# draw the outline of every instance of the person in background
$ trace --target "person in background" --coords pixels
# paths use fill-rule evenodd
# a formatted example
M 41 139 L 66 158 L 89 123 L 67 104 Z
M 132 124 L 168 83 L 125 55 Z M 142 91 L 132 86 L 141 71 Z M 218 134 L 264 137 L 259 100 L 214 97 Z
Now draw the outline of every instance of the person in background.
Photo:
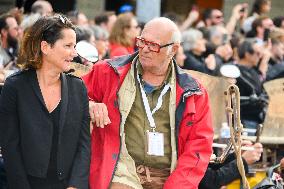
M 203 37 L 203 34 L 198 30 L 194 29 L 190 29 L 182 33 L 183 48 L 185 53 L 186 57 L 183 68 L 185 69 L 198 71 L 204 73 L 210 74 L 211 75 L 215 75 L 216 63 L 214 56 L 212 54 L 205 58 L 204 59 L 203 54 L 206 50 L 206 41 Z
M 90 132 L 89 127 L 90 121 L 87 91 L 83 82 L 80 78 L 62 73 L 69 71 L 72 60 L 77 54 L 75 49 L 76 41 L 76 37 L 75 28 L 69 20 L 61 15 L 49 17 L 42 17 L 26 32 L 19 53 L 18 62 L 22 70 L 12 75 L 6 79 L 0 98 L 0 143 L 3 156 L 9 189 L 16 189 L 20 188 L 29 189 L 88 189 L 88 185 L 90 157 Z
M 257 42 L 261 45 L 265 45 L 263 44 L 267 43 L 270 33 L 274 28 L 274 26 L 273 22 L 269 17 L 265 16 L 262 16 L 255 19 L 252 24 L 252 28 L 246 35 L 247 38 L 256 38 Z
M 149 21 L 145 26 L 140 36 L 136 38 L 136 45 L 139 49 L 137 53 L 99 62 L 95 64 L 90 72 L 83 77 L 88 90 L 90 101 L 90 114 L 93 119 L 94 127 L 92 133 L 92 154 L 90 172 L 90 189 L 154 189 L 170 189 L 178 187 L 180 189 L 197 188 L 200 181 L 207 167 L 212 150 L 213 132 L 208 94 L 201 84 L 177 66 L 172 57 L 177 53 L 181 40 L 181 35 L 177 26 L 169 19 L 161 17 Z
M 253 4 L 251 12 L 250 11 L 249 17 L 245 20 L 244 21 L 243 26 L 242 24 L 242 29 L 244 33 L 245 33 L 249 32 L 252 28 L 252 24 L 254 21 L 256 19 L 261 16 L 267 16 L 271 9 L 271 0 L 255 0 Z
M 272 46 L 271 51 L 271 57 L 269 61 L 268 72 L 267 70 L 266 81 L 267 81 L 284 77 L 284 44 L 279 40 L 275 39 L 271 39 Z
M 48 1 L 42 0 L 38 0 L 34 2 L 31 8 L 31 13 L 34 14 L 38 13 L 39 14 L 42 16 L 51 16 L 53 14 L 53 10 L 52 6 Z
M 18 51 L 18 38 L 19 34 L 18 29 L 19 27 L 15 18 L 11 15 L 7 14 L 4 14 L 0 16 L 0 40 L 1 38 L 0 45 L 0 56 L 1 54 L 0 61 L 0 65 L 4 67 L 9 66 L 15 66 L 15 63 Z
M 134 47 L 135 37 L 139 35 L 140 33 L 140 29 L 137 22 L 136 18 L 132 15 L 128 13 L 124 14 L 119 15 L 114 25 L 109 37 L 110 47 L 109 45 L 110 51 L 110 58 L 112 58 L 116 56 L 119 56 L 133 53 L 134 51 Z
M 114 11 L 107 11 L 105 12 L 104 12 L 98 15 L 94 18 L 95 24 L 103 28 L 104 29 L 110 34 L 114 25 L 115 21 L 116 23 L 117 17 L 118 16 L 116 16 Z
M 205 174 L 198 187 L 198 189 L 214 189 L 219 188 L 222 186 L 228 185 L 228 184 L 237 179 L 241 179 L 241 176 L 239 172 L 237 164 L 237 160 L 235 156 L 235 154 L 231 153 L 226 159 L 224 163 L 218 164 L 214 163 L 210 163 L 205 173 Z M 261 155 L 263 151 L 263 147 L 261 143 L 257 143 L 253 144 L 249 141 L 243 141 L 242 145 L 244 146 L 248 146 L 253 147 L 253 150 L 244 151 L 242 154 L 243 163 L 244 163 L 245 172 L 248 173 L 249 171 L 249 166 L 260 160 Z
M 83 12 L 79 12 L 78 10 L 73 10 L 75 11 L 71 11 L 67 12 L 67 16 L 71 21 L 74 25 L 86 27 L 90 26 L 89 25 L 88 18 L 86 16 Z
M 269 50 L 258 44 L 254 41 L 247 41 L 242 42 L 238 48 L 238 53 L 239 59 L 236 64 L 240 70 L 241 76 L 237 78 L 237 83 L 235 84 L 239 87 L 240 95 L 249 99 L 242 100 L 240 106 L 241 120 L 245 128 L 248 128 L 256 130 L 259 124 L 263 122 L 265 117 L 265 112 L 267 105 L 268 99 L 265 91 L 263 87 L 263 83 L 266 76 L 266 72 L 268 67 L 268 62 L 270 58 Z
M 108 38 L 109 40 L 109 36 L 108 32 L 99 26 L 95 25 L 96 26 L 90 26 L 90 28 L 93 32 L 96 40 L 95 41 L 95 45 L 98 51 L 99 55 L 99 59 L 108 58 L 106 57 L 108 50 L 109 52 L 109 43 Z
M 284 29 L 284 16 L 280 16 L 273 18 L 273 22 L 276 27 Z

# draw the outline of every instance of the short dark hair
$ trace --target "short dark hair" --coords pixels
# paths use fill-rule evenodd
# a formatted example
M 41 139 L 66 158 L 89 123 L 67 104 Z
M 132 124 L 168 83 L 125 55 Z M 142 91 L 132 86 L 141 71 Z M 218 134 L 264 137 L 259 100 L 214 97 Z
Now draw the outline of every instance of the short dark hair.
M 273 20 L 274 25 L 277 27 L 281 27 L 282 23 L 284 20 L 284 16 L 277 16 L 279 17 L 275 17 Z
M 82 26 L 78 26 L 77 28 L 76 26 L 76 42 L 78 42 L 84 40 L 89 42 L 92 35 L 94 35 L 92 30 L 90 28 Z
M 7 18 L 11 18 L 9 17 L 16 18 L 10 14 L 6 14 L 8 13 L 0 15 L 0 33 L 2 29 L 8 29 Z
M 21 44 L 18 59 L 18 64 L 24 69 L 32 68 L 36 69 L 40 68 L 42 64 L 41 60 L 42 56 L 40 47 L 41 41 L 45 41 L 52 46 L 56 43 L 55 42 L 63 37 L 61 31 L 64 29 L 73 29 L 75 32 L 75 28 L 71 21 L 64 16 L 59 14 L 58 15 L 43 17 L 39 18 L 25 33 Z
M 213 9 L 209 8 L 207 9 L 205 9 L 202 14 L 202 18 L 204 22 L 206 19 L 210 19 L 212 15 Z
M 255 0 L 252 6 L 252 9 L 250 15 L 252 15 L 254 13 L 261 14 L 261 8 L 263 5 L 268 3 L 269 2 L 271 1 L 269 0 Z
M 237 50 L 239 58 L 242 59 L 245 57 L 245 53 L 247 52 L 251 54 L 255 53 L 254 52 L 253 45 L 255 42 L 246 40 L 242 42 L 239 46 Z
M 105 12 L 104 12 L 96 16 L 95 16 L 94 20 L 96 25 L 99 25 L 103 23 L 107 23 L 109 21 L 109 17 L 116 14 L 115 13 L 114 11 L 107 11 Z

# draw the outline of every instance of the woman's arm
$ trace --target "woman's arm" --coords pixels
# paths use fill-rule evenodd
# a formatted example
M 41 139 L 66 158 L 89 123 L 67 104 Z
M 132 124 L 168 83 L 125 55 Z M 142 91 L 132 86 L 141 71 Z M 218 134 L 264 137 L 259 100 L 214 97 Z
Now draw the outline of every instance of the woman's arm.
M 82 80 L 82 86 L 83 94 L 82 98 L 83 108 L 83 119 L 81 124 L 80 135 L 74 161 L 73 164 L 72 170 L 69 182 L 69 187 L 74 188 L 84 189 L 88 189 L 89 170 L 90 166 L 90 148 L 91 150 L 90 141 L 90 128 L 89 103 L 87 93 L 87 91 Z
M 9 188 L 13 189 L 16 188 L 22 188 L 29 189 L 30 187 L 22 158 L 22 154 L 20 144 L 20 133 L 18 116 L 17 107 L 17 91 L 15 87 L 14 88 L 15 83 L 11 81 L 13 80 L 13 76 L 6 80 L 5 84 L 2 91 L 0 98 L 0 135 L 2 150 L 7 177 L 8 183 Z

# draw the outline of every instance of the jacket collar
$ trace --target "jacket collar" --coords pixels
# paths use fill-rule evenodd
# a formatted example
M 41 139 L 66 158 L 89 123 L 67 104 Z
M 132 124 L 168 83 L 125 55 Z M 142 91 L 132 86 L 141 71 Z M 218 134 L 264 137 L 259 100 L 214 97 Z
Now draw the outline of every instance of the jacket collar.
M 179 86 L 184 90 L 182 91 L 188 92 L 188 96 L 192 95 L 194 93 L 199 94 L 197 93 L 201 93 L 201 91 L 197 82 L 197 81 L 177 65 L 176 61 L 173 59 L 174 66 L 175 68 L 177 81 Z M 130 63 L 132 63 L 133 59 L 138 55 L 138 51 L 137 51 L 133 54 L 127 55 L 118 57 L 107 61 L 110 66 L 114 69 L 116 73 L 119 73 L 118 70 L 126 65 Z
M 115 71 L 117 74 L 119 69 L 127 64 L 132 63 L 132 60 L 138 55 L 138 51 L 135 52 L 135 53 L 128 55 L 118 57 L 113 59 L 107 60 L 107 63 L 113 68 L 114 68 Z

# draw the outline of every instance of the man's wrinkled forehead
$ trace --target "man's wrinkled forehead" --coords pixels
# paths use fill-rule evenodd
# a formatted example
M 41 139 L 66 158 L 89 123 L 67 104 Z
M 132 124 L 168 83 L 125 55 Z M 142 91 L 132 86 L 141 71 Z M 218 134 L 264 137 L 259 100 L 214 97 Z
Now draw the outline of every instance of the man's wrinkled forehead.
M 143 30 L 141 34 L 141 37 L 149 41 L 157 43 L 162 43 L 167 41 L 171 39 L 170 38 L 171 35 L 169 31 L 166 31 L 161 28 L 159 30 L 159 27 L 154 25 L 147 25 Z

